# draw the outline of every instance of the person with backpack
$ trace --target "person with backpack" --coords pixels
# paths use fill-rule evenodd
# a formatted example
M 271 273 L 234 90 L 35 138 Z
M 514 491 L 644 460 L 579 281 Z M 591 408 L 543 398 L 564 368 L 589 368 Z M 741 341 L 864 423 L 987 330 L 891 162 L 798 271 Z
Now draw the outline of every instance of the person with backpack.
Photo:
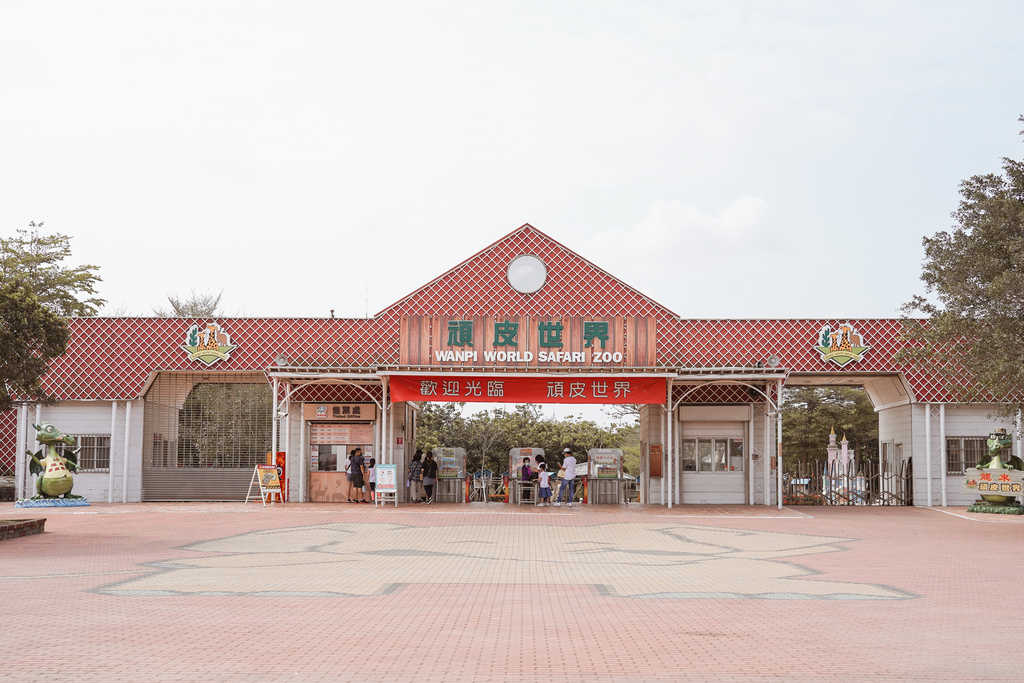
M 426 503 L 431 504 L 434 500 L 434 490 L 436 483 L 438 471 L 438 466 L 434 459 L 432 452 L 428 451 L 425 456 L 423 464 L 423 487 L 426 493 Z
M 422 474 L 423 470 L 422 459 L 422 450 L 417 450 L 413 456 L 408 469 L 408 476 L 407 480 L 409 489 L 409 501 L 416 503 L 423 502 L 423 497 Z
M 362 490 L 365 485 L 365 481 L 364 462 L 362 454 L 362 449 L 357 447 L 352 450 L 349 459 L 349 463 L 347 469 L 348 491 L 348 502 L 353 503 L 364 503 L 369 502 L 364 499 Z

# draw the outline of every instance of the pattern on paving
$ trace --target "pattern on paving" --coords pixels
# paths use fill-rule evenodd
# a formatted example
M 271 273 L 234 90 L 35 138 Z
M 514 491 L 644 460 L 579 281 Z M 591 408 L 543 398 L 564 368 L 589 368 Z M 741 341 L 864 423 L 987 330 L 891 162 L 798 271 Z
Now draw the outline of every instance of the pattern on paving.
M 415 526 L 391 523 L 336 523 L 249 532 L 184 546 L 186 550 L 217 555 L 150 563 L 158 572 L 95 589 L 102 594 L 128 596 L 212 596 L 349 597 L 391 594 L 406 586 L 423 584 L 536 585 L 586 585 L 606 596 L 636 598 L 882 600 L 916 598 L 911 592 L 883 585 L 826 580 L 801 565 L 785 562 L 781 558 L 844 551 L 840 545 L 854 539 L 674 523 L 615 523 L 580 526 L 548 525 L 531 526 L 479 525 Z

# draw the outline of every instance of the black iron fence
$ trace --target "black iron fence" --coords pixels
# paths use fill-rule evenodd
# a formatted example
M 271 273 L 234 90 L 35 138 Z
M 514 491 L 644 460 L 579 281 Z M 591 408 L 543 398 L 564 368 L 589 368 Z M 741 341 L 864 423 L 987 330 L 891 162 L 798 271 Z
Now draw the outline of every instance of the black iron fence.
M 837 463 L 822 464 L 818 467 L 805 467 L 784 473 L 784 503 L 788 505 L 841 505 L 862 506 L 875 505 L 900 506 L 913 504 L 913 478 L 911 461 L 905 460 L 892 466 L 874 461 L 851 462 L 844 465 Z

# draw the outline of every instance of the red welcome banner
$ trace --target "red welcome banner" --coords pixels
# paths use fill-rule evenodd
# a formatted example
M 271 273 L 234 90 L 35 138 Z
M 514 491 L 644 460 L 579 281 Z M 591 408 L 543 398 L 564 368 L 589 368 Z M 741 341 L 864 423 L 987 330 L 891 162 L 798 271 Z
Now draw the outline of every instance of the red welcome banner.
M 488 376 L 392 375 L 390 379 L 391 398 L 395 401 L 478 402 L 513 403 L 616 404 L 663 404 L 666 400 L 666 379 L 647 377 L 617 377 L 596 375 L 590 377 Z

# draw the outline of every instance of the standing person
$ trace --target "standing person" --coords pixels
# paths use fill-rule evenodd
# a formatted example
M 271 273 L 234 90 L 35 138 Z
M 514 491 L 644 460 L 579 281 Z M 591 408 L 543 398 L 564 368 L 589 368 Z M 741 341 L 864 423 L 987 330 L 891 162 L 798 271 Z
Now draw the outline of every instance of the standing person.
M 422 458 L 422 450 L 417 450 L 412 459 L 409 465 L 408 473 L 409 491 L 409 498 L 411 502 L 418 503 L 422 502 L 423 493 L 422 480 L 423 467 L 421 462 Z
M 563 449 L 563 459 L 562 466 L 564 473 L 555 504 L 555 507 L 560 506 L 564 493 L 569 492 L 566 501 L 566 506 L 571 508 L 574 495 L 576 467 L 577 462 L 575 457 L 573 456 L 570 448 Z
M 437 463 L 434 461 L 433 452 L 427 451 L 423 465 L 423 487 L 426 493 L 426 504 L 434 503 L 434 489 L 435 488 L 438 469 Z
M 540 501 L 537 507 L 550 506 L 550 502 L 552 493 L 550 486 L 550 473 L 546 468 L 546 463 L 540 463 L 538 466 L 538 473 L 539 491 L 538 496 Z
M 370 498 L 370 502 L 375 502 L 376 472 L 376 465 L 375 458 L 371 458 L 369 462 L 368 469 L 367 483 L 368 483 Z
M 347 470 L 348 490 L 348 502 L 354 503 L 367 502 L 362 497 L 362 489 L 365 483 L 364 470 L 364 463 L 362 455 L 362 449 L 357 447 L 352 450 L 349 458 L 349 462 Z

